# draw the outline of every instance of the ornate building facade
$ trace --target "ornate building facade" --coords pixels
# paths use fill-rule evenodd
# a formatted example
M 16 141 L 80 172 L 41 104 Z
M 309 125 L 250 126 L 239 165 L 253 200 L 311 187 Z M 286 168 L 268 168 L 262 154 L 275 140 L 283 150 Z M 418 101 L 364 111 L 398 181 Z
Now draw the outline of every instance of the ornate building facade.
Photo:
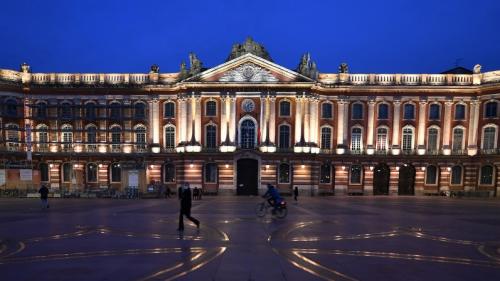
M 435 194 L 445 191 L 489 191 L 490 195 L 499 196 L 500 190 L 499 124 L 500 70 L 482 73 L 479 65 L 472 71 L 458 68 L 453 72 L 438 74 L 350 74 L 346 64 L 340 65 L 338 73 L 320 73 L 308 54 L 303 56 L 297 69 L 291 70 L 276 64 L 262 46 L 249 39 L 242 44 L 234 45 L 226 63 L 206 69 L 195 55 L 191 53 L 189 70 L 183 62 L 179 73 L 161 73 L 158 66 L 152 65 L 150 73 L 126 74 L 83 73 L 31 73 L 29 65 L 23 64 L 20 71 L 0 69 L 0 155 L 6 188 L 26 186 L 18 168 L 33 168 L 33 184 L 46 183 L 53 189 L 110 189 L 122 190 L 127 187 L 137 187 L 144 191 L 148 183 L 155 181 L 175 188 L 185 181 L 212 193 L 255 194 L 269 182 L 285 192 L 296 186 L 310 193 L 384 195 L 412 195 Z

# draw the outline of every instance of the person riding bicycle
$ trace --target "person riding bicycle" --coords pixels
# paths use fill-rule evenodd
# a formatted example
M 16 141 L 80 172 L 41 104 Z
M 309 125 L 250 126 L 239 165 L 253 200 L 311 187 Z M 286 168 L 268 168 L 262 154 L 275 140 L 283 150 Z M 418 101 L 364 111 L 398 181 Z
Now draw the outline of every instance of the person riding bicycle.
M 273 206 L 273 213 L 275 213 L 278 207 L 283 200 L 278 191 L 273 185 L 269 184 L 267 184 L 267 191 L 263 196 L 263 197 L 269 199 L 267 200 L 270 205 Z

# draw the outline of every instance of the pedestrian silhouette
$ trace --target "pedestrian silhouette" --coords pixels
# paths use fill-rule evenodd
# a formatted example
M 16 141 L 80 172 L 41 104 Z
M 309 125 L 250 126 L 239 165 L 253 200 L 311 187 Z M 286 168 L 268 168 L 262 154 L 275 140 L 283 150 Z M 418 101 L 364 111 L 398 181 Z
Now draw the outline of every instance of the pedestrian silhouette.
M 186 216 L 186 218 L 193 222 L 197 227 L 199 229 L 200 225 L 200 222 L 196 219 L 191 216 L 191 212 L 192 198 L 191 190 L 189 186 L 189 183 L 185 183 L 180 189 L 179 187 L 179 193 L 180 209 L 179 220 L 178 231 L 183 231 L 184 229 L 183 217 Z

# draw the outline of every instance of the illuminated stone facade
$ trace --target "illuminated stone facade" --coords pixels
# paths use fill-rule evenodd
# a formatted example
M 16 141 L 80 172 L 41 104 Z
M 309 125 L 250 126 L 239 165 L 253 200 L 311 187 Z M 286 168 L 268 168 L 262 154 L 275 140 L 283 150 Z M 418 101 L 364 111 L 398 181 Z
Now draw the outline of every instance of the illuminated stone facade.
M 304 55 L 297 70 L 291 70 L 272 62 L 268 53 L 258 43 L 248 40 L 244 44 L 235 46 L 227 62 L 207 70 L 193 53 L 190 57 L 190 69 L 182 65 L 179 73 L 162 73 L 155 64 L 147 74 L 31 73 L 29 65 L 23 64 L 20 71 L 0 69 L 1 136 L 0 149 L 9 188 L 23 186 L 15 169 L 25 165 L 33 165 L 34 185 L 45 182 L 53 189 L 123 189 L 136 184 L 143 192 L 150 181 L 158 181 L 175 188 L 185 181 L 212 193 L 254 194 L 268 183 L 276 185 L 283 191 L 289 191 L 294 186 L 311 193 L 340 194 L 435 194 L 448 191 L 490 191 L 491 195 L 497 195 L 500 188 L 499 128 L 500 70 L 482 73 L 479 65 L 471 73 L 417 74 L 350 74 L 347 65 L 340 65 L 338 73 L 319 73 L 308 55 Z

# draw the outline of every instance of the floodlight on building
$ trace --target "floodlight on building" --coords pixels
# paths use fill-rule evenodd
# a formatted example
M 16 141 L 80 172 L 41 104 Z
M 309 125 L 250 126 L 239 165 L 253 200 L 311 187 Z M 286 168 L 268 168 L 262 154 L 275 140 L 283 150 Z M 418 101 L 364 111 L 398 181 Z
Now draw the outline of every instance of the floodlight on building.
M 397 166 L 395 167 L 396 171 L 399 171 L 401 169 L 399 168 L 401 167 Z
M 425 165 L 424 167 L 423 165 L 421 168 L 422 171 L 425 171 L 426 169 Z
M 225 167 L 226 169 L 229 168 L 229 164 L 225 164 Z

